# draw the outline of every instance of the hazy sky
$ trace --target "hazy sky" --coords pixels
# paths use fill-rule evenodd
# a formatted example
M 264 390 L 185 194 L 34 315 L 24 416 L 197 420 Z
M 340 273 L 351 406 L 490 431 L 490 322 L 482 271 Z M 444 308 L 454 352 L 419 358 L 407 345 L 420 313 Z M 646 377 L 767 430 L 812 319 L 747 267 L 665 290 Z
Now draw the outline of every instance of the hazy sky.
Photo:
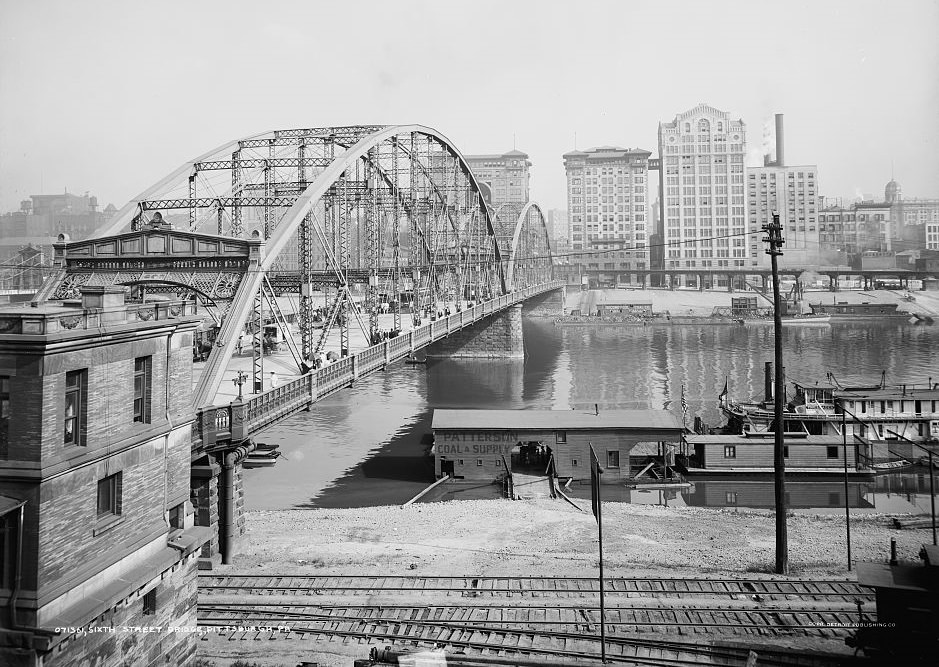
M 503 152 L 515 145 L 532 156 L 532 196 L 546 208 L 566 208 L 562 154 L 574 148 L 609 144 L 657 150 L 657 124 L 704 101 L 747 122 L 749 148 L 758 156 L 764 122 L 777 112 L 786 114 L 786 163 L 818 165 L 821 194 L 849 198 L 863 192 L 881 196 L 892 169 L 906 197 L 939 197 L 939 0 L 804 0 L 638 1 L 478 0 L 471 2 L 399 0 L 343 2 L 285 1 L 0 0 L 0 211 L 15 210 L 29 194 L 88 191 L 118 207 L 181 164 L 226 141 L 267 130 L 322 125 L 420 123 L 440 130 L 465 154 Z

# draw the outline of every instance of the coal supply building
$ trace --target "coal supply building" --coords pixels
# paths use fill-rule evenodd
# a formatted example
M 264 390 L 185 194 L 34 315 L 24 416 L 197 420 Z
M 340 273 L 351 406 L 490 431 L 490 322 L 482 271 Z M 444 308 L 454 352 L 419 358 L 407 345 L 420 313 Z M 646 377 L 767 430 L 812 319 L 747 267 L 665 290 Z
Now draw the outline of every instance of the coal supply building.
M 509 471 L 546 474 L 548 470 L 562 478 L 589 479 L 589 446 L 593 446 L 605 471 L 603 482 L 612 482 L 630 478 L 630 454 L 639 443 L 676 443 L 681 439 L 682 425 L 676 416 L 665 410 L 597 410 L 593 411 L 523 410 L 465 410 L 439 409 L 434 411 L 433 422 L 435 469 L 438 478 L 447 475 L 458 479 L 495 480 Z

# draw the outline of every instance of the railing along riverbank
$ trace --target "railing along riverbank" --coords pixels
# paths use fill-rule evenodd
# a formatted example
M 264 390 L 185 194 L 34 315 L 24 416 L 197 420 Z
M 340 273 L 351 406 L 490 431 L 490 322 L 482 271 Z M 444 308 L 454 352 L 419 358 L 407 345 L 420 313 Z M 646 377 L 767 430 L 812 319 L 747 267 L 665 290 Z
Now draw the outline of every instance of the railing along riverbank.
M 213 405 L 198 409 L 193 436 L 193 453 L 220 446 L 243 441 L 275 423 L 370 374 L 406 357 L 425 347 L 510 306 L 520 303 L 536 295 L 566 287 L 566 282 L 558 280 L 512 292 L 438 319 L 352 354 L 267 391 L 232 401 L 226 405 Z

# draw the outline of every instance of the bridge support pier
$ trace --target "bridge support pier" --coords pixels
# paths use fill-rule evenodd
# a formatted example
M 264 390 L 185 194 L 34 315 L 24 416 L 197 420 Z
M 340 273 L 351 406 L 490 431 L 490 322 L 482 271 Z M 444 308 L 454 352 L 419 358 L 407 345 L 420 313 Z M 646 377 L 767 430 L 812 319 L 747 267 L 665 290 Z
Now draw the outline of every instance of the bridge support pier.
M 202 547 L 199 562 L 199 569 L 210 569 L 219 562 L 219 538 L 218 477 L 222 469 L 211 457 L 208 463 L 202 464 L 195 464 L 191 466 L 191 496 L 194 509 L 194 517 L 195 525 L 212 528 L 213 538 Z
M 474 325 L 453 333 L 446 338 L 427 347 L 426 357 L 473 358 L 524 358 L 524 346 L 522 332 L 522 305 L 516 304 Z
M 564 311 L 566 292 L 566 288 L 560 288 L 530 298 L 523 303 L 523 316 L 528 317 L 559 317 L 563 315 Z

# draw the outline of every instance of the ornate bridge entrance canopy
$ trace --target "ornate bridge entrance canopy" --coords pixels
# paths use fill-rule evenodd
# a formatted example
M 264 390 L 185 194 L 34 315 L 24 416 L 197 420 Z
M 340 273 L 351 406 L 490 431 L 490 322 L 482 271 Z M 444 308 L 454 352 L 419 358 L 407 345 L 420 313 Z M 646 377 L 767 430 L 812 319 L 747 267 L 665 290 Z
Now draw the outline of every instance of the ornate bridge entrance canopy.
M 56 267 L 64 270 L 64 275 L 49 298 L 56 299 L 78 298 L 81 286 L 124 284 L 174 286 L 180 291 L 194 292 L 213 301 L 232 299 L 249 267 L 249 259 L 259 260 L 260 239 L 247 240 L 181 231 L 166 227 L 148 225 L 143 229 L 101 239 L 92 239 L 70 244 L 64 234 L 54 245 L 54 262 Z

